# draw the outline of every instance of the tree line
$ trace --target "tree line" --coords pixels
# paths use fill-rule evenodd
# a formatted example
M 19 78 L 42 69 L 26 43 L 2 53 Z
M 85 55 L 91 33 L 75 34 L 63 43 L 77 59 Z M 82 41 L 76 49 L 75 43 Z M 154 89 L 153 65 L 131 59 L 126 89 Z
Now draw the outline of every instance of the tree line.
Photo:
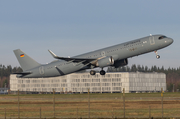
M 13 69 L 11 65 L 4 66 L 6 65 L 4 65 L 0 64 L 0 87 L 9 87 L 9 82 L 10 74 L 14 73 L 18 73 L 22 72 L 22 68 L 20 67 L 13 67 Z
M 133 64 L 130 68 L 130 66 L 126 66 L 117 68 L 109 67 L 108 68 L 107 72 L 138 72 L 136 71 L 141 72 L 150 72 L 165 73 L 166 75 L 167 90 L 170 92 L 176 91 L 180 90 L 180 67 L 178 68 L 170 68 L 170 67 L 166 69 L 162 66 L 163 67 L 152 66 L 149 68 L 148 66 L 138 65 Z

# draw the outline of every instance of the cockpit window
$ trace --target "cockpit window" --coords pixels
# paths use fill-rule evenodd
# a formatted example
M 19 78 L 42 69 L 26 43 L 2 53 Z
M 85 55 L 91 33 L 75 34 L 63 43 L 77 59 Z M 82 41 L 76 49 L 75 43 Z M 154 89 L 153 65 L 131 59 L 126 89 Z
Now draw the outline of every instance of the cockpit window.
M 165 36 L 160 36 L 159 39 L 160 40 L 164 38 L 168 38 Z

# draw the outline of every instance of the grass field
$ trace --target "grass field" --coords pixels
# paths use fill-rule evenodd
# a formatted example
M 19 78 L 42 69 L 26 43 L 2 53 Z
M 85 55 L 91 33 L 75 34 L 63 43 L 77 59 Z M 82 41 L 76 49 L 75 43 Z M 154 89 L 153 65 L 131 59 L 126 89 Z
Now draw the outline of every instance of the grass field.
M 20 117 L 35 117 L 37 118 L 41 116 L 43 118 L 50 118 L 55 116 L 57 118 L 63 117 L 61 118 L 88 118 L 88 114 L 92 118 L 108 118 L 117 117 L 119 118 L 124 116 L 123 99 L 123 93 L 105 93 L 101 94 L 97 93 L 92 93 L 94 94 L 89 94 L 90 104 L 90 113 L 89 113 L 88 102 L 88 94 L 55 94 L 55 113 L 54 113 L 53 100 L 53 94 L 37 94 L 19 95 L 20 103 Z M 150 108 L 150 113 L 152 117 L 162 117 L 162 107 L 161 100 L 162 98 L 160 93 L 130 93 L 125 95 L 125 116 L 130 117 L 149 118 L 149 106 Z M 164 117 L 180 117 L 180 93 L 164 93 L 163 102 L 163 111 Z M 0 95 L 0 117 L 9 117 L 13 118 L 14 117 L 18 117 L 18 95 Z

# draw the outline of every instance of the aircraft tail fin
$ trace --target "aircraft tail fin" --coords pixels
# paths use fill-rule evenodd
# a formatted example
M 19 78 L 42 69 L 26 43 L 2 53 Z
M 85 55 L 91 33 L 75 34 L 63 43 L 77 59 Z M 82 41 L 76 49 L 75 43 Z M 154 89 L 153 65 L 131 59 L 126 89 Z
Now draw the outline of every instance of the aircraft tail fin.
M 18 61 L 21 66 L 23 70 L 24 71 L 34 68 L 41 65 L 42 64 L 40 64 L 26 54 L 22 51 L 19 49 L 15 50 L 14 51 L 14 55 L 15 53 L 17 60 L 18 58 Z

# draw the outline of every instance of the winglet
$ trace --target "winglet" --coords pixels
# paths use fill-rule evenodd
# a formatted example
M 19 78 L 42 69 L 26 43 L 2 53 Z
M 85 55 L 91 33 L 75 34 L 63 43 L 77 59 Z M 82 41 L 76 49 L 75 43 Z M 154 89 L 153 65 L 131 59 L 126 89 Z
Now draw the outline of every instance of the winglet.
M 55 58 L 59 57 L 55 54 L 50 50 L 48 50 L 53 57 Z

